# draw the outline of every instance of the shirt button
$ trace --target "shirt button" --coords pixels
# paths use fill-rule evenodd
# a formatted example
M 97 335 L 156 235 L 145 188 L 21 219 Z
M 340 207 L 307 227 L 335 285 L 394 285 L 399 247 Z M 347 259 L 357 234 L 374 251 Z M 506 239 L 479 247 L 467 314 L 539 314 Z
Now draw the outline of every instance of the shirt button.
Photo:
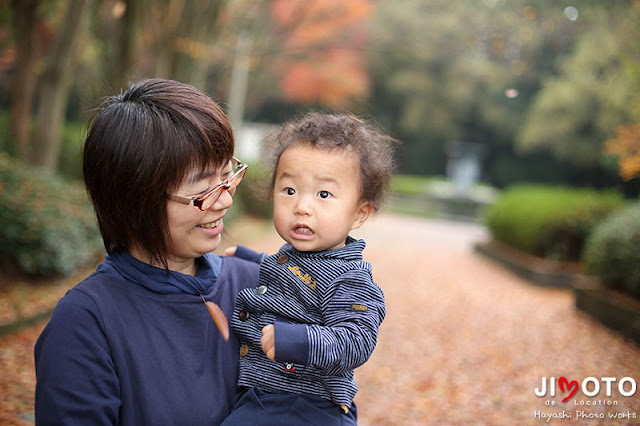
M 260 285 L 256 290 L 256 294 L 258 295 L 262 295 L 266 293 L 267 291 L 267 286 L 263 285 Z
M 281 254 L 283 255 L 278 256 L 277 261 L 280 264 L 284 264 L 288 262 L 289 258 L 290 257 L 286 254 Z
M 244 322 L 245 321 L 247 321 L 249 317 L 249 311 L 246 309 L 242 309 L 239 313 L 239 319 Z
M 240 355 L 244 357 L 245 356 L 249 353 L 249 346 L 245 344 L 240 347 Z

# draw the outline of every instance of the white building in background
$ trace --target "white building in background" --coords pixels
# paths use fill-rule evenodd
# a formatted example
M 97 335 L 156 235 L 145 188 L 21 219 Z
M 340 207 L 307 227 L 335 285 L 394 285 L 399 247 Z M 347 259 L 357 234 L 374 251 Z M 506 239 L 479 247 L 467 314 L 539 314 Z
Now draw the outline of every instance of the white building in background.
M 447 157 L 447 176 L 453 187 L 453 195 L 460 197 L 471 197 L 472 191 L 474 187 L 479 180 L 481 175 L 481 161 L 486 149 L 482 144 L 455 141 L 451 141 L 446 145 Z
M 244 122 L 239 129 L 234 129 L 235 141 L 235 156 L 244 162 L 254 162 L 258 161 L 260 153 L 260 142 L 269 134 L 280 127 L 277 125 L 265 123 L 250 123 Z

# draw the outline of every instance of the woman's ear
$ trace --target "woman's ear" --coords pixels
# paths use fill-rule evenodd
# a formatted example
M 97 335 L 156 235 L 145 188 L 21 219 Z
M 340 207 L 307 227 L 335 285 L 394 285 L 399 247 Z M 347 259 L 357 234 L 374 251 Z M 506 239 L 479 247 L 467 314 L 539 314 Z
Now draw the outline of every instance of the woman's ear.
M 356 210 L 356 214 L 354 222 L 352 226 L 352 230 L 360 228 L 372 213 L 374 209 L 372 205 L 367 201 L 363 201 Z

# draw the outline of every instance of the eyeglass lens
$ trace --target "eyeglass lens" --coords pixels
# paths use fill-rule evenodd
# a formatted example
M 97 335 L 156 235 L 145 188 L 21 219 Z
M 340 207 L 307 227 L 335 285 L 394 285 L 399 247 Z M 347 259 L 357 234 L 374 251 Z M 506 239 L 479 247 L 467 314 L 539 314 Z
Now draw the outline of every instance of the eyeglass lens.
M 206 210 L 212 206 L 219 198 L 225 189 L 232 195 L 234 194 L 235 190 L 242 179 L 247 169 L 242 170 L 237 172 L 232 175 L 227 182 L 221 184 L 210 194 L 202 201 L 200 208 L 202 210 Z

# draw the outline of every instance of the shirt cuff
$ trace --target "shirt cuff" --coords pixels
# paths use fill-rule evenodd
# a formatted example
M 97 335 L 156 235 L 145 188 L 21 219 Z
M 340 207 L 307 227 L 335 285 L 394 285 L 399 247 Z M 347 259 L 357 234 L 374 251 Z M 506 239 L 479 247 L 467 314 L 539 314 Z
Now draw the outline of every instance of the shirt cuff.
M 304 324 L 295 324 L 280 322 L 275 322 L 275 350 L 276 348 L 275 358 L 280 361 L 287 362 L 291 362 L 303 365 L 308 364 L 308 360 L 309 344 L 307 334 L 307 326 Z
M 260 264 L 268 254 L 264 253 L 259 253 L 241 245 L 238 245 L 234 256 L 249 261 Z

